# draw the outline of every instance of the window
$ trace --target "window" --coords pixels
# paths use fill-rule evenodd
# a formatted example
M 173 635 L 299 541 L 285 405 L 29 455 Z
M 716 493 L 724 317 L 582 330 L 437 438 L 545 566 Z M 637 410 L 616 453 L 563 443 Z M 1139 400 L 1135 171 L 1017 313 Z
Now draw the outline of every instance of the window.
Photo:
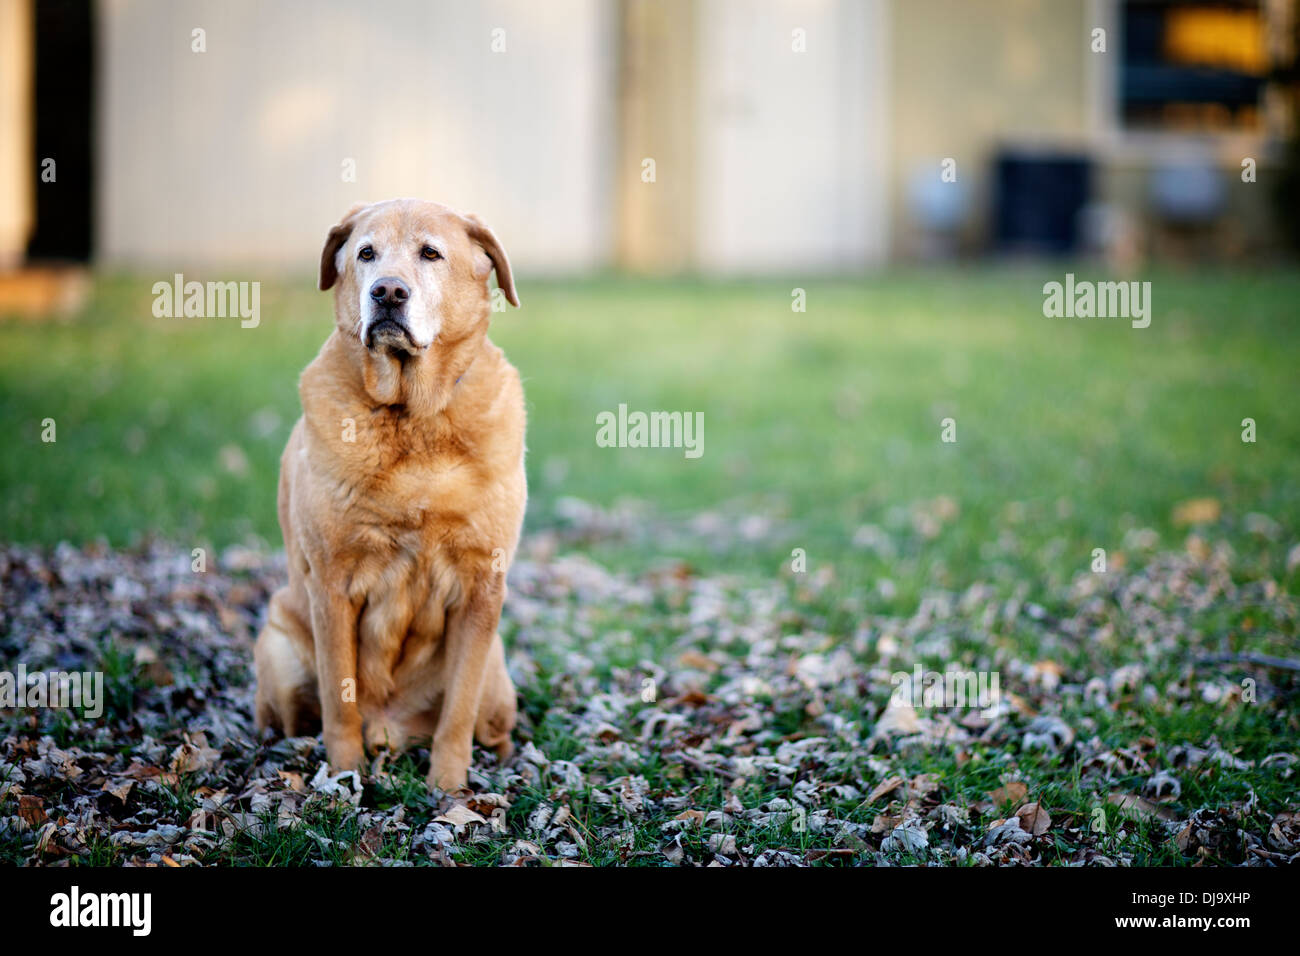
M 1220 0 L 1216 2 L 1156 0 L 1125 0 L 1122 4 L 1123 46 L 1120 91 L 1120 114 L 1125 128 L 1198 132 L 1209 131 L 1255 131 L 1261 129 L 1264 91 L 1272 71 L 1268 51 L 1265 15 L 1259 0 Z

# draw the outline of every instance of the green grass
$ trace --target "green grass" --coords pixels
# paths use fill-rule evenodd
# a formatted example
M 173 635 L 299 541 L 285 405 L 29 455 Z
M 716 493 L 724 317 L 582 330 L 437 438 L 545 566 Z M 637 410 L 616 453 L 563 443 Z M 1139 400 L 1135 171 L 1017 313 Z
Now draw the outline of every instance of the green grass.
M 1186 619 L 1198 647 L 1293 653 L 1296 623 L 1285 607 L 1300 578 L 1286 563 L 1300 527 L 1300 421 L 1295 392 L 1300 361 L 1300 276 L 1285 271 L 1152 273 L 1153 325 L 1133 330 L 1126 320 L 1045 319 L 1040 287 L 1068 270 L 1065 266 L 903 273 L 857 280 L 723 282 L 626 280 L 522 281 L 524 309 L 495 316 L 493 337 L 523 374 L 528 404 L 530 508 L 524 535 L 565 527 L 556 503 L 573 496 L 610 508 L 644 502 L 649 534 L 578 539 L 564 545 L 634 573 L 681 557 L 701 572 L 767 581 L 788 571 L 792 548 L 805 549 L 810 572 L 834 567 L 834 584 L 794 596 L 782 619 L 785 633 L 821 632 L 837 643 L 853 633 L 858 613 L 911 615 L 923 593 L 981 583 L 1043 601 L 1049 611 L 1098 546 L 1133 568 L 1162 551 L 1182 551 L 1189 533 L 1231 546 L 1234 579 L 1280 584 L 1277 605 L 1217 603 Z M 0 539 L 46 544 L 102 538 L 121 546 L 154 534 L 183 548 L 251 541 L 279 547 L 274 498 L 279 454 L 298 411 L 296 378 L 331 329 L 330 298 L 304 284 L 263 287 L 261 327 L 241 330 L 236 319 L 154 320 L 147 278 L 104 278 L 89 308 L 67 323 L 0 323 L 0 424 L 10 441 L 0 462 Z M 1146 739 L 1154 756 L 1214 737 L 1245 760 L 1296 747 L 1295 710 L 1128 698 L 1101 712 L 1065 696 L 1058 713 L 1117 749 Z M 961 756 L 943 748 L 897 757 L 897 772 L 940 777 L 946 802 L 972 806 L 1013 770 L 1055 817 L 1083 827 L 1104 798 L 1061 758 L 979 741 Z M 931 667 L 989 659 L 1053 660 L 1074 674 L 1105 676 L 1144 653 L 1131 624 L 1111 605 L 1091 613 L 1097 629 L 1115 624 L 1113 637 L 1074 640 L 1017 624 L 972 636 L 950 621 L 947 661 L 918 648 L 916 659 Z M 635 695 L 638 661 L 672 661 L 683 650 L 680 610 L 655 604 L 583 609 L 581 625 L 602 635 L 596 678 Z M 220 853 L 228 863 L 352 862 L 358 827 L 350 815 L 320 811 L 289 832 L 243 833 Z M 704 412 L 704 457 L 690 461 L 678 450 L 598 448 L 596 415 L 618 407 Z M 1275 774 L 1217 769 L 1184 774 L 1180 810 L 1242 803 L 1252 790 L 1269 813 L 1295 804 L 1295 787 Z M 544 690 L 566 673 L 568 645 L 532 647 L 540 675 L 520 691 L 532 742 L 555 761 L 582 749 Z M 1188 862 L 1154 824 L 1109 811 L 1110 829 L 1087 846 L 1154 865 Z M 413 829 L 432 818 L 420 766 L 404 757 L 386 786 L 367 788 L 367 807 L 405 806 Z M 604 770 L 644 775 L 658 791 L 690 790 L 695 807 L 719 805 L 726 785 L 653 756 L 647 764 Z M 620 848 L 591 840 L 584 862 L 662 864 L 663 815 Z M 736 839 L 762 847 L 831 848 L 830 833 L 758 832 L 742 821 Z M 751 541 L 687 530 L 701 512 L 718 512 L 728 532 L 753 515 L 775 522 Z M 789 736 L 820 733 L 799 700 L 784 699 L 770 726 Z M 574 794 L 575 825 L 593 832 L 620 824 L 616 811 Z M 1172 517 L 1179 502 L 1204 496 L 1222 504 L 1220 518 L 1189 529 Z M 943 495 L 957 509 L 930 538 L 912 528 L 915 509 Z M 1145 679 L 1162 688 L 1187 679 L 1186 658 L 1168 654 Z M 897 550 L 882 555 L 852 542 L 864 524 L 886 527 Z M 856 800 L 829 806 L 837 818 L 867 824 L 885 807 Z M 734 788 L 746 808 L 791 795 L 748 781 Z M 458 848 L 458 862 L 494 863 L 502 844 L 490 840 Z M 523 794 L 508 811 L 512 840 L 545 793 Z M 847 755 L 843 780 L 874 781 L 867 752 Z M 1137 793 L 1149 774 L 1133 771 L 1110 780 L 1110 791 Z M 1051 834 L 1061 861 L 1083 849 L 1058 825 Z M 1125 545 L 1126 533 L 1150 528 L 1160 536 L 1154 548 Z M 827 708 L 856 719 L 867 703 L 828 699 Z M 111 706 L 129 710 L 130 680 L 121 679 Z M 387 835 L 380 856 L 404 860 L 406 850 Z M 957 443 L 940 441 L 941 419 L 956 419 Z M 807 289 L 807 312 L 790 311 L 793 287 Z M 40 441 L 44 418 L 56 419 L 57 443 Z M 693 830 L 682 838 L 688 857 L 704 854 Z M 1257 442 L 1242 442 L 1242 419 L 1257 422 Z M 109 659 L 104 666 L 114 680 L 130 665 Z M 522 636 L 505 620 L 503 633 L 512 647 Z M 117 859 L 105 846 L 90 861 Z M 1258 513 L 1278 524 L 1264 535 Z
M 916 272 L 857 281 L 799 279 L 782 282 L 523 281 L 524 309 L 496 315 L 493 335 L 524 376 L 529 412 L 530 529 L 553 524 L 555 500 L 572 495 L 607 506 L 631 498 L 674 520 L 705 510 L 773 516 L 782 532 L 747 548 L 712 549 L 707 541 L 689 541 L 676 550 L 719 567 L 768 575 L 799 546 L 818 564 L 883 574 L 885 565 L 849 542 L 861 523 L 884 523 L 891 509 L 947 494 L 962 510 L 939 544 L 902 553 L 887 568 L 905 596 L 929 576 L 975 577 L 1011 502 L 1023 508 L 1022 551 L 1006 558 L 1054 578 L 1086 565 L 1092 547 L 1116 548 L 1128 527 L 1151 527 L 1177 545 L 1170 509 L 1186 497 L 1213 496 L 1224 502 L 1225 534 L 1235 535 L 1246 512 L 1263 511 L 1293 531 L 1300 505 L 1295 459 L 1300 433 L 1293 391 L 1300 360 L 1300 278 L 1283 272 L 1154 275 L 1152 327 L 1135 331 L 1123 320 L 1047 319 L 1041 313 L 1041 286 L 1066 268 L 1029 270 Z M 243 330 L 235 319 L 153 319 L 148 279 L 117 277 L 101 282 L 91 305 L 69 323 L 0 325 L 0 424 L 10 441 L 0 464 L 4 539 L 47 543 L 103 538 L 120 546 L 149 533 L 192 546 L 260 539 L 278 546 L 274 488 L 280 450 L 298 411 L 295 380 L 331 328 L 330 297 L 301 285 L 263 288 L 261 326 Z M 595 445 L 596 415 L 623 402 L 631 408 L 704 412 L 704 456 L 688 461 L 679 450 L 603 449 Z M 663 557 L 618 541 L 596 544 L 598 556 L 622 565 Z M 793 286 L 807 289 L 807 313 L 790 311 Z M 940 420 L 957 421 L 957 443 L 940 442 Z M 1241 419 L 1258 422 L 1258 443 L 1241 442 Z M 40 441 L 45 418 L 57 422 L 57 443 Z

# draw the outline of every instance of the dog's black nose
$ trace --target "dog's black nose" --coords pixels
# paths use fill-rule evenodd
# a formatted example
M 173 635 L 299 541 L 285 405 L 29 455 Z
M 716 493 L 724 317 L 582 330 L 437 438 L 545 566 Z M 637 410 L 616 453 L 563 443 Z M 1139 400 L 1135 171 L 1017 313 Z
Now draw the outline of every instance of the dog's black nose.
M 381 277 L 375 281 L 370 290 L 370 295 L 375 302 L 387 306 L 401 306 L 409 297 L 409 288 L 401 279 L 394 277 Z

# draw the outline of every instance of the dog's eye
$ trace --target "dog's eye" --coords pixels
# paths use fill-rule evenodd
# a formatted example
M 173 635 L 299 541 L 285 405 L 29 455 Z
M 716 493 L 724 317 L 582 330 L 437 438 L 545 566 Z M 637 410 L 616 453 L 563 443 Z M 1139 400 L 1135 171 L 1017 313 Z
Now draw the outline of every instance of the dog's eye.
M 372 261 L 375 257 L 373 247 L 369 245 L 366 245 L 361 248 L 358 253 L 358 258 L 362 261 Z
M 421 249 L 421 254 L 424 259 L 431 261 L 441 260 L 442 256 L 437 250 L 430 246 L 426 245 Z

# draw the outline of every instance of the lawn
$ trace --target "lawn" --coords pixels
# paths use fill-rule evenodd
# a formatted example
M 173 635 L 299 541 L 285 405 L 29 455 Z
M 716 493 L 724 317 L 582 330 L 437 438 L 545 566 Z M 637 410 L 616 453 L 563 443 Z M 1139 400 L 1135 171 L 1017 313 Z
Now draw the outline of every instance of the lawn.
M 0 665 L 100 659 L 121 705 L 96 722 L 13 716 L 0 762 L 0 781 L 58 749 L 94 779 L 120 783 L 132 757 L 162 769 L 113 809 L 142 833 L 172 819 L 172 842 L 63 841 L 65 854 L 100 863 L 171 851 L 184 862 L 763 862 L 1266 862 L 1298 851 L 1296 672 L 1242 655 L 1297 656 L 1296 586 L 1300 584 L 1300 420 L 1294 395 L 1300 360 L 1300 277 L 1285 272 L 1155 272 L 1152 326 L 1134 330 L 1126 320 L 1044 318 L 1042 289 L 1065 265 L 781 281 L 520 280 L 524 308 L 496 316 L 493 337 L 523 374 L 528 402 L 530 507 L 503 628 L 524 707 L 517 760 L 503 769 L 480 757 L 480 802 L 451 810 L 424 800 L 420 751 L 378 769 L 352 793 L 316 773 L 322 751 L 310 741 L 251 744 L 247 730 L 247 649 L 266 590 L 277 582 L 274 486 L 280 451 L 297 412 L 296 377 L 331 328 L 329 297 L 305 284 L 264 285 L 257 329 L 229 319 L 153 319 L 149 279 L 103 278 L 85 313 L 65 322 L 0 324 L 0 423 L 10 440 L 0 464 L 0 542 L 76 549 L 6 551 Z M 1004 705 L 987 716 L 946 708 L 888 708 L 893 675 L 917 666 L 998 672 Z M 704 412 L 704 451 L 598 448 L 596 416 L 618 409 Z M 11 810 L 0 799 L 0 855 L 35 860 L 39 826 L 2 823 Z M 51 823 L 79 794 L 32 771 L 20 792 L 40 795 Z M 191 841 L 201 814 L 232 814 L 239 824 L 212 846 Z M 183 584 L 196 546 L 222 556 L 199 584 Z M 201 728 L 215 757 L 196 770 L 181 731 Z M 90 594 L 106 602 L 100 621 L 78 613 Z M 793 288 L 806 290 L 807 311 L 791 311 Z M 55 419 L 58 441 L 42 442 L 43 419 Z M 123 599 L 114 577 L 144 581 Z M 1244 418 L 1254 419 L 1257 441 L 1242 441 Z M 956 442 L 941 441 L 944 419 L 955 421 Z

